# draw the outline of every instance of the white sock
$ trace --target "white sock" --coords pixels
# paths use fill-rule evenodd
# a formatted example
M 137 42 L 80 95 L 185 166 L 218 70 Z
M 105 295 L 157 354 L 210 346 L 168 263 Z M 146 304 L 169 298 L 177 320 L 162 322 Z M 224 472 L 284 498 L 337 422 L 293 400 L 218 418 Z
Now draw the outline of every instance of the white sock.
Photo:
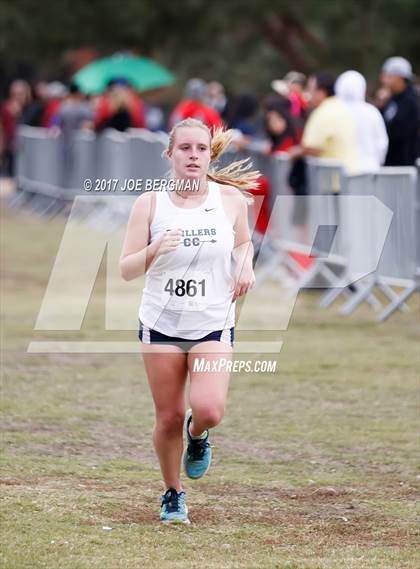
M 208 431 L 206 430 L 200 435 L 196 436 L 192 435 L 190 429 L 191 422 L 188 428 L 188 430 L 190 435 L 193 440 L 202 440 L 206 438 L 207 436 Z

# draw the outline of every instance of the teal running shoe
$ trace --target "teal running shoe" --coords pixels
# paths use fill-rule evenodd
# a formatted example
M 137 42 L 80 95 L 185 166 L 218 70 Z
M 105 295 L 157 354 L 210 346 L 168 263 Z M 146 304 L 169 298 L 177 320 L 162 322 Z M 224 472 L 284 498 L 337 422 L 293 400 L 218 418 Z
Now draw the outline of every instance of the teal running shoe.
M 186 414 L 185 427 L 186 431 L 187 445 L 183 458 L 183 464 L 187 476 L 192 479 L 198 479 L 205 475 L 209 469 L 211 463 L 212 455 L 211 447 L 208 441 L 209 435 L 208 430 L 205 439 L 192 439 L 189 430 L 189 426 L 192 420 L 192 412 L 190 408 Z
M 178 493 L 174 488 L 169 488 L 161 498 L 161 504 L 160 519 L 162 522 L 173 523 L 179 523 L 190 524 L 190 520 L 188 518 L 188 509 L 185 502 L 185 492 L 182 491 Z

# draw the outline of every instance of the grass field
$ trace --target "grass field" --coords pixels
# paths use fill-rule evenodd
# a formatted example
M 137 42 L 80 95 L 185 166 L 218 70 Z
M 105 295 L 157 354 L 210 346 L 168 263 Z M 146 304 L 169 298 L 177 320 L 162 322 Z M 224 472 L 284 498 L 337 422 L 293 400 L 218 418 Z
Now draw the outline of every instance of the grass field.
M 6 569 L 158 568 L 201 569 L 381 569 L 418 568 L 420 560 L 416 542 L 416 501 L 419 476 L 416 469 L 418 447 L 418 298 L 412 298 L 410 314 L 398 314 L 385 324 L 377 325 L 369 308 L 363 307 L 347 320 L 337 316 L 335 309 L 323 311 L 317 307 L 318 293 L 300 294 L 288 331 L 283 334 L 284 344 L 275 374 L 233 374 L 226 418 L 212 434 L 214 461 L 208 477 L 196 482 L 184 479 L 192 524 L 188 527 L 163 527 L 158 523 L 159 499 L 162 489 L 159 470 L 152 449 L 153 407 L 140 357 L 134 354 L 109 355 L 27 354 L 28 342 L 44 337 L 33 328 L 64 226 L 63 221 L 50 222 L 3 212 L 3 278 L 2 287 L 3 349 L 2 374 L 3 440 L 2 475 L 2 566 Z M 104 285 L 99 278 L 83 327 L 83 337 L 93 339 L 101 333 Z M 276 301 L 274 288 L 267 287 L 267 305 Z M 116 339 L 134 340 L 135 332 L 121 332 Z

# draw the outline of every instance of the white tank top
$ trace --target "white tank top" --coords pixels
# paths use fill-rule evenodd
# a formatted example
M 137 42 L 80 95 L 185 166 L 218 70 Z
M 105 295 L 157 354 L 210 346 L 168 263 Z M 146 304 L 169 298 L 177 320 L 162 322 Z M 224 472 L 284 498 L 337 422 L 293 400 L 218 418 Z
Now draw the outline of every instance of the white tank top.
M 181 228 L 183 233 L 180 243 L 175 251 L 159 256 L 146 273 L 146 280 L 139 311 L 139 318 L 144 325 L 166 335 L 194 340 L 199 339 L 214 331 L 234 327 L 235 303 L 233 303 L 232 252 L 234 245 L 234 229 L 224 210 L 219 185 L 209 180 L 207 197 L 204 203 L 195 208 L 180 208 L 173 203 L 168 191 L 156 192 L 156 204 L 154 216 L 150 229 L 152 242 L 160 238 L 165 231 L 170 229 Z

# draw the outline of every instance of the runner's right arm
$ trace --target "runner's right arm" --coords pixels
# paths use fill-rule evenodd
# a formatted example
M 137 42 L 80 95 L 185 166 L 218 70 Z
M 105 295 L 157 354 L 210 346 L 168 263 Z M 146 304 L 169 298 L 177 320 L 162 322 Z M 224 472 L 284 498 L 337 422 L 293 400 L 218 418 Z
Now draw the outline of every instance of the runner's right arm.
M 149 244 L 150 230 L 150 226 L 152 214 L 152 201 L 153 197 L 151 192 L 147 192 L 139 197 L 134 204 L 129 218 L 126 235 L 119 263 L 121 276 L 124 280 L 129 281 L 144 275 L 156 258 L 161 255 L 175 250 L 181 240 L 181 229 L 172 229 L 163 234 L 161 238 Z

